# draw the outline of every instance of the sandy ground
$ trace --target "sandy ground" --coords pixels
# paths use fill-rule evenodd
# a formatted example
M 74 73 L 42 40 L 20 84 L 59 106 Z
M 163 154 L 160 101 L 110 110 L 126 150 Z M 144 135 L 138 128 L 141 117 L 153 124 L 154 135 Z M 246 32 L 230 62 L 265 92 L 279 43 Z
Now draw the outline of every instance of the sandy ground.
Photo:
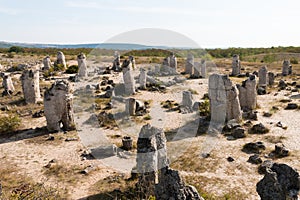
M 284 110 L 283 105 L 277 102 L 284 98 L 288 98 L 291 94 L 286 91 L 280 91 L 275 97 L 276 89 L 268 95 L 258 96 L 258 103 L 260 107 L 258 111 L 258 121 L 270 127 L 270 133 L 263 135 L 249 135 L 245 138 L 233 141 L 229 141 L 222 135 L 212 139 L 205 135 L 196 137 L 198 125 L 198 114 L 183 114 L 175 112 L 168 112 L 160 106 L 161 101 L 172 100 L 181 104 L 183 90 L 193 89 L 199 93 L 192 96 L 197 102 L 207 91 L 208 82 L 206 78 L 205 79 L 191 80 L 172 86 L 164 93 L 141 91 L 133 97 L 142 100 L 152 100 L 150 114 L 152 118 L 148 123 L 162 128 L 166 131 L 179 128 L 172 140 L 168 142 L 168 152 L 171 164 L 185 154 L 190 153 L 192 159 L 198 160 L 206 171 L 197 172 L 186 170 L 180 172 L 185 176 L 204 176 L 208 181 L 200 186 L 214 195 L 221 196 L 232 190 L 238 191 L 244 195 L 241 199 L 260 199 L 255 190 L 256 184 L 263 176 L 257 173 L 257 166 L 247 162 L 249 155 L 241 151 L 242 146 L 248 142 L 263 141 L 267 147 L 267 151 L 273 150 L 274 144 L 265 139 L 267 135 L 277 137 L 284 136 L 283 142 L 291 151 L 291 156 L 277 160 L 277 162 L 288 164 L 296 169 L 300 169 L 299 155 L 299 124 L 300 114 L 299 110 Z M 74 134 L 80 136 L 78 141 L 65 142 L 64 139 L 69 136 L 62 133 L 57 134 L 54 141 L 46 141 L 47 135 L 26 139 L 17 136 L 0 140 L 0 157 L 18 168 L 20 173 L 32 178 L 37 182 L 44 182 L 49 185 L 68 189 L 69 199 L 79 199 L 98 193 L 91 188 L 96 182 L 116 173 L 124 173 L 128 175 L 135 164 L 135 152 L 127 159 L 116 157 L 94 160 L 82 160 L 81 155 L 87 147 L 94 147 L 114 143 L 121 138 L 112 140 L 109 136 L 118 135 L 124 136 L 128 135 L 136 139 L 141 126 L 147 122 L 142 123 L 129 119 L 127 125 L 117 121 L 119 128 L 114 130 L 108 129 L 101 129 L 84 125 L 83 122 L 90 116 L 89 112 L 75 113 L 78 132 Z M 51 159 L 56 159 L 59 164 L 76 167 L 82 169 L 91 164 L 98 169 L 89 175 L 76 175 L 77 182 L 73 183 L 66 182 L 54 177 L 50 177 L 45 174 L 45 167 Z M 45 118 L 33 119 L 28 117 L 23 119 L 23 125 L 28 128 L 42 127 L 46 125 Z M 263 111 L 269 111 L 272 106 L 278 104 L 280 108 L 271 118 L 262 117 Z M 205 159 L 201 157 L 202 150 L 208 147 L 204 145 L 210 145 L 211 157 Z M 279 121 L 288 126 L 287 130 L 274 126 Z M 120 75 L 112 75 L 115 81 L 121 80 Z M 236 160 L 230 163 L 225 159 L 230 156 Z M 194 152 L 188 152 L 193 147 Z M 300 102 L 296 98 L 294 102 Z

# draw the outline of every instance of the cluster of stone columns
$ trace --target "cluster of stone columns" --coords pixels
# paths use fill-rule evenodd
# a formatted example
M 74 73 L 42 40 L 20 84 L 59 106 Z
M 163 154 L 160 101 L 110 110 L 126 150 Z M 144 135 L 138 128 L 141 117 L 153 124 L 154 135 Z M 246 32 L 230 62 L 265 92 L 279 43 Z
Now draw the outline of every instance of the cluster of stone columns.
M 228 121 L 232 119 L 236 119 L 237 121 L 241 121 L 242 117 L 242 113 L 241 111 L 240 104 L 238 96 L 238 91 L 236 87 L 231 81 L 227 75 L 216 74 L 212 74 L 209 78 L 209 93 L 211 117 L 211 122 L 217 124 L 223 125 L 226 121 Z
M 205 60 L 203 60 L 199 63 L 200 62 L 194 62 L 194 56 L 192 54 L 188 54 L 186 61 L 185 68 L 185 74 L 189 74 L 191 76 L 189 77 L 197 78 L 201 78 L 199 77 L 206 78 L 206 64 Z
M 191 199 L 198 200 L 202 199 L 195 188 L 191 186 L 185 184 L 178 171 L 171 169 L 169 166 L 167 155 L 166 138 L 164 133 L 162 129 L 157 128 L 147 124 L 142 127 L 140 131 L 139 136 L 137 143 L 137 156 L 136 160 L 137 164 L 137 170 L 139 175 L 137 184 L 138 188 L 142 194 L 155 194 L 156 199 L 166 200 L 173 199 L 179 199 L 186 200 Z
M 52 84 L 51 88 L 47 89 L 44 94 L 44 111 L 47 123 L 47 127 L 48 131 L 53 132 L 59 131 L 62 129 L 61 128 L 65 130 L 74 130 L 75 128 L 74 118 L 73 113 L 73 102 L 72 89 L 71 84 L 64 80 L 59 80 L 61 81 L 57 81 L 53 84 Z

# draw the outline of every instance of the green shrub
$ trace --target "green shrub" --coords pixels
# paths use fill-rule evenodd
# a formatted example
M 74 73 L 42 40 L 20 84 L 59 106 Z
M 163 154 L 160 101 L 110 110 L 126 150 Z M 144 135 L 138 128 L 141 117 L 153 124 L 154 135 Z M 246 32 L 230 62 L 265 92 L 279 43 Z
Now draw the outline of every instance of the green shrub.
M 21 119 L 16 115 L 10 115 L 8 116 L 0 117 L 0 133 L 4 134 L 7 133 L 15 131 L 20 125 L 21 123 Z
M 9 48 L 8 52 L 10 53 L 14 52 L 17 53 L 24 52 L 24 48 L 17 46 L 13 46 Z
M 54 71 L 64 71 L 65 69 L 64 65 L 62 64 L 57 64 L 55 61 L 54 66 Z
M 294 57 L 293 58 L 292 57 L 290 61 L 291 63 L 292 64 L 298 64 L 298 60 Z
M 199 110 L 200 116 L 209 116 L 210 114 L 210 104 L 208 99 L 205 99 L 204 102 L 200 103 Z
M 71 65 L 71 66 L 67 68 L 66 73 L 69 74 L 73 74 L 78 73 L 78 68 L 79 70 L 78 65 Z

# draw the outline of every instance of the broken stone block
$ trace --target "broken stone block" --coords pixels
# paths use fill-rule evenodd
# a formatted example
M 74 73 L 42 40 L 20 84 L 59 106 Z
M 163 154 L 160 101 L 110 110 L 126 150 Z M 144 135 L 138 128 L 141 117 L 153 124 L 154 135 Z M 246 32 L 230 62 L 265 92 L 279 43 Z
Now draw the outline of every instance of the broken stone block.
M 67 81 L 61 80 L 57 81 L 53 84 L 52 84 L 51 88 L 45 91 L 44 96 L 44 111 L 47 123 L 47 127 L 48 131 L 52 132 L 53 131 L 58 131 L 61 129 L 61 125 L 64 130 L 74 130 L 75 128 L 73 109 L 73 102 L 72 89 L 71 85 Z
M 295 103 L 288 103 L 288 104 L 285 109 L 287 110 L 291 110 L 298 109 L 298 105 Z
M 87 69 L 86 58 L 85 54 L 81 53 L 77 56 L 78 68 L 78 76 L 82 78 L 85 77 L 89 76 L 88 75 Z
M 34 104 L 41 100 L 40 90 L 39 83 L 39 71 L 35 69 L 27 69 L 29 70 L 24 70 L 21 77 L 22 88 L 24 96 L 25 102 L 29 104 L 30 103 Z
M 252 164 L 261 164 L 262 163 L 262 159 L 260 158 L 258 154 L 253 154 L 255 155 L 251 155 L 248 160 L 247 162 L 251 163 Z
M 237 87 L 239 91 L 239 99 L 242 111 L 243 110 L 253 110 L 256 108 L 257 102 L 257 96 L 256 87 L 257 85 L 256 80 L 256 76 L 254 75 L 250 75 L 248 79 L 242 82 L 242 85 L 239 85 L 238 83 Z
M 274 162 L 270 160 L 266 160 L 264 161 L 263 162 L 258 168 L 258 173 L 261 174 L 265 174 L 267 173 L 267 169 L 271 170 L 269 169 L 273 166 Z
M 251 142 L 249 143 L 247 143 L 243 146 L 242 151 L 246 153 L 253 154 L 259 154 L 264 150 L 266 149 L 265 144 L 264 146 L 263 142 L 254 142 L 256 143 Z
M 245 129 L 241 127 L 239 127 L 235 128 L 232 132 L 232 135 L 235 139 L 244 138 L 246 137 L 245 130 Z
M 282 90 L 286 89 L 287 85 L 284 80 L 280 80 L 278 84 L 278 87 Z
M 156 199 L 163 200 L 177 199 L 184 200 L 203 200 L 203 199 L 198 193 L 196 189 L 192 186 L 186 185 L 177 170 L 174 170 L 168 167 L 166 167 L 161 170 L 159 178 L 159 183 L 155 185 L 155 195 Z
M 252 126 L 249 130 L 249 133 L 252 134 L 264 134 L 270 131 L 269 130 L 269 129 L 261 123 L 257 124 L 256 124 Z
M 289 151 L 285 146 L 284 144 L 276 144 L 275 147 L 275 149 L 273 153 L 276 155 L 274 156 L 278 158 L 287 157 L 289 155 Z
M 117 155 L 117 146 L 113 144 L 114 145 L 102 146 L 94 148 L 91 149 L 91 155 L 95 158 L 100 159 L 110 157 Z
M 239 59 L 239 55 L 233 55 L 232 64 L 232 71 L 231 75 L 234 76 L 236 76 L 240 74 L 241 66 L 240 60 Z
M 282 164 L 274 163 L 271 168 L 267 168 L 264 178 L 258 182 L 256 186 L 256 190 L 262 200 L 269 200 L 273 199 L 280 200 L 294 200 L 298 199 L 298 195 L 300 186 L 300 180 L 298 172 L 289 166 L 285 164 Z

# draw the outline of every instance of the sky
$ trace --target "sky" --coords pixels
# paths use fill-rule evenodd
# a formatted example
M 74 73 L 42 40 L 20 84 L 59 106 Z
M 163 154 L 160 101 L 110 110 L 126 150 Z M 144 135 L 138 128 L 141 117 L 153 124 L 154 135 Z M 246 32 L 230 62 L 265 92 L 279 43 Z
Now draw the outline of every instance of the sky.
M 121 42 L 127 42 L 122 36 L 140 29 L 147 30 L 153 29 L 157 30 L 166 29 L 178 36 L 183 36 L 193 41 L 199 46 L 205 48 L 252 47 L 291 46 L 300 46 L 300 0 L 253 0 L 249 1 L 235 0 L 122 0 L 21 0 L 0 0 L 0 41 L 36 43 L 71 44 L 117 42 L 122 38 Z M 133 34 L 128 37 L 128 43 L 135 42 L 133 38 L 142 37 L 146 46 L 154 42 L 146 38 L 154 34 L 161 46 L 168 45 L 172 37 L 167 34 L 160 34 L 154 31 L 153 34 Z M 173 39 L 172 45 L 183 38 Z

